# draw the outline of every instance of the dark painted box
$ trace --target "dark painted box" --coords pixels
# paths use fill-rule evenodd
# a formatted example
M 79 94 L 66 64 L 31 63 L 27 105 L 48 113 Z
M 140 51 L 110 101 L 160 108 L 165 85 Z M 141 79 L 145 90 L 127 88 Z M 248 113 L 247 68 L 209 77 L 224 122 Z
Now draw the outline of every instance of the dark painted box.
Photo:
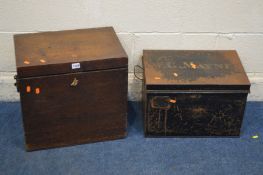
M 128 58 L 117 37 L 112 27 L 75 30 L 14 35 L 16 57 L 17 73 L 16 82 L 17 88 L 20 93 L 21 105 L 22 109 L 25 139 L 27 150 L 32 150 L 100 141 L 122 138 L 126 136 L 127 118 L 127 92 Z
M 143 55 L 144 80 L 143 87 L 144 117 L 145 135 L 148 136 L 239 136 L 248 94 L 250 87 L 250 83 L 241 63 L 238 55 L 236 51 L 191 51 L 169 50 L 144 50 Z

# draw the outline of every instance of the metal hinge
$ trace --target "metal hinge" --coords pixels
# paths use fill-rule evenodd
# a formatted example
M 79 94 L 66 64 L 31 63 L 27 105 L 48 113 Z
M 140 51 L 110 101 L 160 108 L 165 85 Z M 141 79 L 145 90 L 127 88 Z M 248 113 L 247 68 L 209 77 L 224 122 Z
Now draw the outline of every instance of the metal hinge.
M 17 92 L 19 92 L 18 80 L 17 75 L 14 75 L 14 77 L 15 81 L 14 86 L 16 86 Z

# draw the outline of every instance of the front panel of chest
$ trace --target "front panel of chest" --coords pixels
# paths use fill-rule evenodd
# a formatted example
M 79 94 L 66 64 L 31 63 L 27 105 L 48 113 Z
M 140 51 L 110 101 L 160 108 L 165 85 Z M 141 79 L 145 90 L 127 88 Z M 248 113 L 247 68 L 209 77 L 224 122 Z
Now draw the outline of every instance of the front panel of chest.
M 145 132 L 146 136 L 238 136 L 240 132 L 246 100 L 247 94 L 233 93 L 223 94 L 225 93 L 177 93 L 149 93 L 146 95 L 145 108 Z
M 75 144 L 85 142 L 90 142 L 110 139 L 122 135 L 123 137 L 126 130 L 127 92 L 127 68 L 123 69 L 97 71 L 60 75 L 23 79 L 19 81 L 19 88 L 20 92 L 26 141 L 28 149 L 34 149 Z

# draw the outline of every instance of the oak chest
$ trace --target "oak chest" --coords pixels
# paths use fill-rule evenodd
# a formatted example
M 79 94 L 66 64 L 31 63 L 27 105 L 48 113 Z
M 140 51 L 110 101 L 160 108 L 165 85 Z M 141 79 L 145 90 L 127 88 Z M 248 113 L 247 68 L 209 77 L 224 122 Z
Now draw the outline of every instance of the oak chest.
M 143 59 L 144 77 L 143 90 L 145 135 L 148 136 L 239 136 L 246 104 L 247 97 L 250 87 L 250 83 L 241 63 L 236 51 L 195 51 L 151 50 L 145 50 L 143 53 Z
M 33 150 L 45 148 L 55 147 L 122 138 L 126 136 L 127 116 L 127 71 L 128 58 L 119 41 L 112 27 L 87 29 L 52 32 L 46 32 L 30 34 L 20 34 L 14 36 L 17 69 L 16 84 L 17 88 L 20 93 L 25 139 L 27 150 Z

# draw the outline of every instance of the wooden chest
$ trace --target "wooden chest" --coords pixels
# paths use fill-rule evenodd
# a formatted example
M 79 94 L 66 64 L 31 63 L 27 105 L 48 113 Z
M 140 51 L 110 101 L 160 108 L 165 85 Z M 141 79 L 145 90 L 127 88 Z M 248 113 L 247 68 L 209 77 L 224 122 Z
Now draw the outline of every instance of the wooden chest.
M 193 51 L 151 50 L 144 50 L 143 55 L 144 81 L 143 86 L 143 95 L 145 118 L 145 136 L 239 136 L 248 93 L 250 88 L 250 83 L 244 70 L 236 51 Z
M 127 118 L 127 90 L 128 58 L 119 41 L 112 27 L 88 29 L 51 32 L 47 32 L 31 34 L 20 34 L 14 36 L 17 71 L 16 84 L 20 95 L 23 117 L 24 130 L 26 146 L 27 150 L 32 150 L 100 141 L 122 138 L 126 136 Z

